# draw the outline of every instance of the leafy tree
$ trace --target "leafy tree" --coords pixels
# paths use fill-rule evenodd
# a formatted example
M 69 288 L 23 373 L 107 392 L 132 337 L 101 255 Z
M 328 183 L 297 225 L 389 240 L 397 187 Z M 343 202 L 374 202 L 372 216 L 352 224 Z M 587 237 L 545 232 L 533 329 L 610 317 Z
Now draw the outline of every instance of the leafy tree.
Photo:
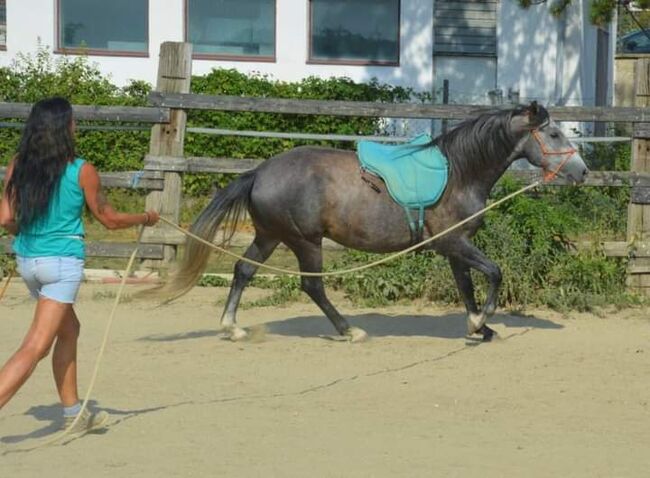
M 590 17 L 591 22 L 597 25 L 604 25 L 610 22 L 613 18 L 614 13 L 617 6 L 622 6 L 627 10 L 631 2 L 630 0 L 594 0 L 591 2 Z M 560 16 L 574 0 L 551 0 L 551 13 L 556 16 Z M 517 0 L 520 5 L 524 8 L 528 8 L 533 5 L 547 3 L 548 0 Z M 635 0 L 634 4 L 643 9 L 650 8 L 650 0 Z

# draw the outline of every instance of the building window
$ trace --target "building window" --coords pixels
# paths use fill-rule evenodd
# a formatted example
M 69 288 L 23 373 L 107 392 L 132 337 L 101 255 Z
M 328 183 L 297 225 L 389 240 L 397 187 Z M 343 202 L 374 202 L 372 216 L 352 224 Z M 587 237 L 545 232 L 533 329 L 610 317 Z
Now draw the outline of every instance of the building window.
M 471 1 L 449 0 L 436 0 L 434 6 L 434 23 L 435 41 L 434 50 L 437 55 L 453 55 L 486 56 L 495 57 L 497 53 L 496 34 L 496 21 L 498 0 Z
M 6 49 L 6 0 L 0 0 L 0 50 Z
M 275 61 L 275 32 L 276 0 L 186 0 L 186 40 L 192 43 L 194 56 L 198 58 L 209 58 L 242 60 Z
M 143 56 L 148 55 L 148 0 L 58 0 L 58 50 L 65 52 L 85 51 L 91 54 L 109 54 Z
M 310 0 L 310 16 L 309 61 L 316 63 L 341 63 L 364 64 L 395 65 L 399 64 L 400 8 L 400 0 Z

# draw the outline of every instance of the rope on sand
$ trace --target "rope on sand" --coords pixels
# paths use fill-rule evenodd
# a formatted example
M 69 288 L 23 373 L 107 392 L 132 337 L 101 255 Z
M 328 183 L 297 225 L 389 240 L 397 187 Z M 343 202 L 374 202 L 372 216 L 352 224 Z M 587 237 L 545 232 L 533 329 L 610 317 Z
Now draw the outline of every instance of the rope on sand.
M 0 301 L 1 301 L 5 294 L 12 279 L 14 274 L 14 270 L 10 270 L 5 283 L 1 291 L 0 292 Z

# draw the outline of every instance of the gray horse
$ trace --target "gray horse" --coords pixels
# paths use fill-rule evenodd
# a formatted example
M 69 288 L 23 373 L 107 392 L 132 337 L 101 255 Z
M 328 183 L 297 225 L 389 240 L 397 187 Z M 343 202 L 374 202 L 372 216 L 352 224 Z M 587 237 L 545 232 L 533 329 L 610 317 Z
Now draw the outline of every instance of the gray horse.
M 271 158 L 255 169 L 244 174 L 217 193 L 192 226 L 192 233 L 212 241 L 220 224 L 226 222 L 224 237 L 231 235 L 239 218 L 248 210 L 255 229 L 255 237 L 244 256 L 264 263 L 281 241 L 296 255 L 301 271 L 322 272 L 322 239 L 327 237 L 346 247 L 365 251 L 385 253 L 402 250 L 413 244 L 412 233 L 403 208 L 392 200 L 382 182 L 371 188 L 361 176 L 359 162 L 354 152 L 329 148 L 305 146 L 293 149 Z M 524 157 L 533 165 L 576 183 L 583 183 L 588 172 L 586 165 L 545 109 L 534 102 L 527 106 L 488 113 L 462 123 L 449 132 L 432 141 L 447 158 L 450 166 L 448 183 L 441 200 L 425 211 L 424 239 L 444 230 L 485 207 L 491 189 L 514 160 Z M 489 341 L 495 332 L 486 325 L 486 319 L 495 313 L 499 288 L 502 278 L 500 268 L 471 243 L 471 239 L 483 221 L 478 218 L 425 246 L 448 258 L 458 288 L 467 310 L 468 334 L 479 333 Z M 210 253 L 210 247 L 188 238 L 187 248 L 177 270 L 160 292 L 167 295 L 179 296 L 193 287 L 204 269 Z M 232 284 L 220 323 L 233 340 L 244 338 L 247 333 L 236 325 L 236 314 L 242 292 L 258 269 L 240 260 L 235 266 Z M 341 335 L 349 336 L 352 341 L 362 340 L 367 336 L 363 330 L 351 326 L 326 297 L 322 277 L 301 277 L 302 288 L 320 308 Z M 486 301 L 480 309 L 476 302 L 470 269 L 478 270 L 487 277 L 489 285 Z

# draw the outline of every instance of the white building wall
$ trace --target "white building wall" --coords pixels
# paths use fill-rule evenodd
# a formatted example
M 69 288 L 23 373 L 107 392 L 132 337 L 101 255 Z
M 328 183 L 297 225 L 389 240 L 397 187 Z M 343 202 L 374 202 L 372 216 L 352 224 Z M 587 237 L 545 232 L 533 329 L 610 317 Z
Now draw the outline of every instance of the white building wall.
M 495 85 L 497 74 L 497 58 L 481 57 L 436 56 L 434 68 L 435 79 L 434 83 L 438 103 L 442 102 L 441 92 L 443 88 L 444 80 L 449 80 L 449 104 L 490 104 L 489 92 L 495 89 Z
M 442 88 L 443 79 L 450 79 L 451 101 L 458 103 L 488 103 L 487 91 L 496 88 L 502 89 L 505 100 L 509 91 L 519 92 L 520 102 L 536 99 L 546 104 L 571 105 L 590 104 L 595 95 L 595 28 L 589 24 L 587 16 L 589 0 L 573 2 L 561 21 L 550 15 L 548 3 L 522 10 L 513 0 L 501 0 L 497 24 L 498 58 L 444 57 L 433 57 L 433 1 L 402 0 L 401 7 L 400 63 L 399 67 L 330 65 L 312 65 L 307 63 L 308 47 L 308 0 L 277 0 L 276 63 L 234 61 L 193 60 L 194 74 L 204 74 L 215 68 L 234 68 L 245 73 L 258 72 L 279 80 L 294 81 L 313 75 L 321 77 L 344 76 L 363 83 L 374 77 L 384 83 L 411 87 L 418 91 L 432 91 Z M 155 84 L 160 43 L 164 41 L 182 41 L 184 26 L 184 0 L 149 0 L 149 54 L 147 58 L 131 57 L 91 56 L 90 61 L 94 63 L 118 85 L 123 85 L 133 78 Z M 18 53 L 33 53 L 41 45 L 52 49 L 55 44 L 55 0 L 14 0 L 7 2 L 7 51 L 0 51 L 0 66 L 9 66 Z
M 588 16 L 590 0 L 582 0 L 571 3 L 561 18 L 552 17 L 549 3 L 532 6 L 524 12 L 514 1 L 501 1 L 498 29 L 498 55 L 497 86 L 506 92 L 510 89 L 519 91 L 521 101 L 538 100 L 545 104 L 570 106 L 581 105 L 592 105 L 595 99 L 596 37 L 596 28 L 590 24 Z
M 365 82 L 375 77 L 381 82 L 404 86 L 410 86 L 420 91 L 432 91 L 432 33 L 433 5 L 429 2 L 402 1 L 401 13 L 400 67 L 328 65 L 307 65 L 308 47 L 307 35 L 308 0 L 277 0 L 276 39 L 276 59 L 275 63 L 234 61 L 194 60 L 193 68 L 194 74 L 203 75 L 215 68 L 234 68 L 245 73 L 256 72 L 270 75 L 277 80 L 292 81 L 299 80 L 308 76 L 337 77 L 345 76 L 359 82 Z M 149 0 L 149 54 L 147 58 L 119 57 L 91 55 L 90 61 L 96 64 L 103 73 L 110 74 L 113 82 L 119 85 L 125 85 L 132 79 L 144 80 L 155 85 L 160 44 L 165 41 L 182 41 L 184 26 L 184 0 Z M 55 0 L 15 0 L 7 3 L 7 51 L 0 52 L 0 66 L 8 66 L 18 53 L 34 53 L 40 44 L 52 50 L 55 44 Z
M 505 92 L 509 90 L 518 91 L 521 102 L 536 99 L 547 103 L 556 101 L 556 70 L 558 23 L 549 13 L 547 4 L 534 6 L 524 11 L 513 1 L 501 1 L 497 29 L 497 49 L 498 53 L 497 86 Z

